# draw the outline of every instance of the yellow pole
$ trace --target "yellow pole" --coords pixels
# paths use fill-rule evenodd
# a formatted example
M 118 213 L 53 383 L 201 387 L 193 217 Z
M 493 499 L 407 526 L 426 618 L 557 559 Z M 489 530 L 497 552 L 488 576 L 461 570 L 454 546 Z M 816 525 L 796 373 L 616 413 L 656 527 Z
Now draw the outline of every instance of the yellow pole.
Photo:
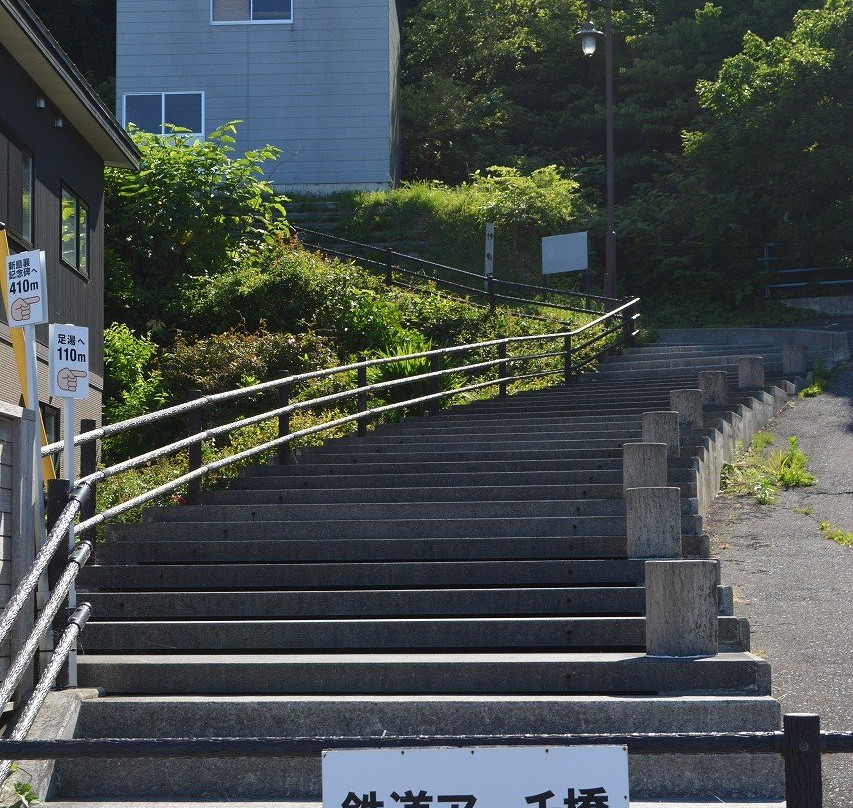
M 47 444 L 47 437 L 38 402 L 29 402 L 28 370 L 25 358 L 25 351 L 23 331 L 22 327 L 12 327 L 9 329 L 25 407 L 35 410 L 42 448 Z M 8 309 L 8 280 L 5 268 L 5 262 L 10 253 L 6 231 L 4 227 L 0 231 L 0 261 L 2 261 L 2 285 L 1 283 L 4 308 Z M 55 471 L 52 461 L 48 456 L 42 459 L 42 474 L 45 481 L 55 479 Z

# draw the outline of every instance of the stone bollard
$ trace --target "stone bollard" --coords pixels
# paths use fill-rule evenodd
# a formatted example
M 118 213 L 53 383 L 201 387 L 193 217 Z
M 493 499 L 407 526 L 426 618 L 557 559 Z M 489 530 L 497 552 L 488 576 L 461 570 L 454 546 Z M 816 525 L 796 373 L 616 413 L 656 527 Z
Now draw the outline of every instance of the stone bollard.
M 646 652 L 648 656 L 681 657 L 710 656 L 718 653 L 717 590 L 718 563 L 708 560 L 678 560 L 674 561 L 646 561 L 645 566 L 646 618 Z
M 704 404 L 715 405 L 726 404 L 728 399 L 727 385 L 728 387 L 727 374 L 725 371 L 703 371 L 699 373 L 699 387 L 702 391 Z
M 678 558 L 682 557 L 680 489 L 676 487 L 644 487 L 626 489 L 624 493 L 626 508 L 627 534 L 627 554 L 629 558 Z
M 738 358 L 738 383 L 739 389 L 759 389 L 765 387 L 764 359 L 760 356 L 744 356 Z
M 702 408 L 703 396 L 701 389 L 677 389 L 670 392 L 670 403 L 671 409 L 678 412 L 678 420 L 681 429 L 704 429 Z
M 782 350 L 783 375 L 806 376 L 806 356 L 805 347 L 800 345 L 785 345 Z
M 659 487 L 667 486 L 667 445 L 663 443 L 655 443 L 635 442 L 623 444 L 623 491 L 628 488 Z
M 678 411 L 654 411 L 642 413 L 642 441 L 646 443 L 667 443 L 669 456 L 677 456 L 679 452 L 680 440 L 679 415 Z

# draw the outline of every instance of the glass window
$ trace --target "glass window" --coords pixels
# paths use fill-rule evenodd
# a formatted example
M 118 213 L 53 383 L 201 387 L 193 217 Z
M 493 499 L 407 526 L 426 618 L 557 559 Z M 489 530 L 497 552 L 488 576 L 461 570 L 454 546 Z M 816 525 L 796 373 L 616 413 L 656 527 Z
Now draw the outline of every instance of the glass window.
M 63 261 L 88 278 L 88 250 L 89 246 L 88 229 L 88 209 L 85 203 L 69 189 L 63 186 L 61 201 L 61 256 Z
M 204 137 L 203 92 L 167 92 L 163 93 L 129 94 L 124 96 L 124 126 L 132 123 L 144 131 L 160 135 L 170 134 L 172 125 L 187 130 L 190 134 Z
M 249 20 L 250 12 L 250 0 L 212 0 L 212 21 L 217 22 L 244 21 Z
M 22 218 L 22 230 L 21 235 L 32 244 L 33 238 L 33 202 L 34 180 L 33 159 L 32 155 L 27 152 L 22 152 L 22 191 L 21 196 Z
M 211 0 L 211 19 L 213 23 L 232 22 L 290 22 L 292 18 L 292 0 Z
M 140 129 L 147 132 L 162 133 L 162 94 L 125 95 L 125 127 L 131 122 Z

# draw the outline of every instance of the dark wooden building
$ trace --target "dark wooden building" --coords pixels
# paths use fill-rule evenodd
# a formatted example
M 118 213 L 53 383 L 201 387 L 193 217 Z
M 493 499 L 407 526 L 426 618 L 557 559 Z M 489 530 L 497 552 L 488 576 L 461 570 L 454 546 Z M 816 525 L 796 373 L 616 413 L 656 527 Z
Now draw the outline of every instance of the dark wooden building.
M 72 323 L 90 328 L 91 348 L 92 394 L 88 402 L 79 402 L 80 415 L 100 421 L 103 384 L 103 348 L 104 230 L 103 167 L 138 168 L 139 153 L 121 126 L 101 101 L 26 2 L 19 0 L 0 0 L 0 221 L 5 222 L 12 252 L 39 249 L 46 251 L 50 322 Z M 4 311 L 0 336 L 0 399 L 18 405 L 21 395 Z M 47 325 L 37 327 L 39 363 L 39 400 L 52 423 L 52 407 L 48 395 L 46 359 Z

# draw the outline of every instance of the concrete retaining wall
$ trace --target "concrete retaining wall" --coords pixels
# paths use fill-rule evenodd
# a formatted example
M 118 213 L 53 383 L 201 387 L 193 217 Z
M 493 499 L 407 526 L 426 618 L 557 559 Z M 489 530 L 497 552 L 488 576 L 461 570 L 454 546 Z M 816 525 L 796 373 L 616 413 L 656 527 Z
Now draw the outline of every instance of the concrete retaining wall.
M 810 297 L 783 299 L 777 301 L 792 308 L 802 308 L 833 315 L 853 315 L 853 295 L 840 295 L 842 296 L 822 297 Z

